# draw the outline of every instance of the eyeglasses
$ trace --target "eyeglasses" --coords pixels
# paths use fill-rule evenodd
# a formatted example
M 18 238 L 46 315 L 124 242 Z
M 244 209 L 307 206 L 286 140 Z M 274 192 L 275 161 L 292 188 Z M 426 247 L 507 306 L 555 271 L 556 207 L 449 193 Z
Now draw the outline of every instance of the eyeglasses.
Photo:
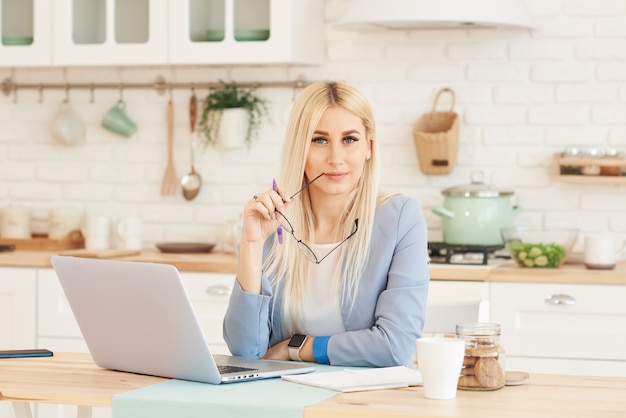
M 296 241 L 297 245 L 299 249 L 302 253 L 309 261 L 319 264 L 333 252 L 354 235 L 355 235 L 358 230 L 358 219 L 359 218 L 355 219 L 353 231 L 345 238 L 321 258 L 318 258 L 311 248 L 305 243 L 301 240 L 295 236 L 294 229 L 288 219 L 281 212 L 277 211 L 279 217 L 279 221 L 281 225 L 287 232 L 291 234 Z
M 319 264 L 333 252 L 354 235 L 358 230 L 358 218 L 355 219 L 354 230 L 345 238 L 320 259 L 316 255 L 308 245 L 295 236 L 294 229 L 290 221 L 286 218 L 284 214 L 277 210 L 275 211 L 279 216 L 278 220 L 280 224 L 287 232 L 291 234 L 296 241 L 298 248 L 309 261 Z M 314 182 L 323 176 L 324 172 L 306 184 L 303 188 L 299 190 L 290 197 L 291 199 L 309 187 Z

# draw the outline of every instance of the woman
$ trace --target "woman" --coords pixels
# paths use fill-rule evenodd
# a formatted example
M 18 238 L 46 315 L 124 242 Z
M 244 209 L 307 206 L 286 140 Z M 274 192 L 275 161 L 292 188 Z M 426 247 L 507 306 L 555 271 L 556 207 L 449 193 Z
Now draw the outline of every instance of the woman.
M 414 199 L 397 195 L 378 196 L 378 154 L 373 112 L 365 97 L 352 87 L 340 82 L 317 82 L 307 87 L 295 101 L 288 124 L 282 159 L 281 182 L 247 202 L 243 211 L 243 230 L 239 245 L 239 260 L 236 281 L 224 321 L 224 337 L 232 353 L 243 357 L 305 361 L 336 365 L 380 367 L 411 364 L 417 338 L 421 336 L 429 279 L 427 260 L 427 229 L 421 209 Z

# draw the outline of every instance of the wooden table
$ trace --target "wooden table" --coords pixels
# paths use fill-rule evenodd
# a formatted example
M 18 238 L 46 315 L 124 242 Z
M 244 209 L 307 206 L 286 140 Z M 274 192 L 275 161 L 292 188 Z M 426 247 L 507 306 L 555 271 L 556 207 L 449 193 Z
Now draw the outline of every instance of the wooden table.
M 344 418 L 417 417 L 448 417 L 452 416 L 497 418 L 520 417 L 624 417 L 626 412 L 626 378 L 590 377 L 546 375 L 532 375 L 525 385 L 488 392 L 458 391 L 456 399 L 443 401 L 425 399 L 421 387 L 402 389 L 348 393 L 339 395 L 304 409 L 304 418 L 319 418 L 340 417 Z M 89 354 L 65 353 L 56 353 L 52 358 L 11 359 L 0 360 L 0 400 L 14 401 L 16 415 L 26 417 L 30 416 L 29 402 L 78 405 L 86 417 L 90 415 L 90 406 L 110 406 L 114 395 L 166 380 L 162 378 L 125 373 L 101 369 L 94 365 Z

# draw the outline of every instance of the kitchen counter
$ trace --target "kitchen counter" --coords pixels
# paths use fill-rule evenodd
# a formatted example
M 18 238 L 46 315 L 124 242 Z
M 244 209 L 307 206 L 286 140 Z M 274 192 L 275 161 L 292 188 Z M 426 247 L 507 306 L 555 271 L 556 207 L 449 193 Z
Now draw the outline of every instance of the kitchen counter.
M 546 269 L 518 268 L 513 261 L 493 266 L 471 266 L 436 264 L 431 264 L 431 279 L 436 280 L 514 282 L 541 283 L 600 284 L 626 285 L 626 260 L 621 260 L 613 270 L 588 270 L 581 264 L 566 264 L 562 267 L 557 269 Z M 217 252 L 194 254 L 163 253 L 155 249 L 146 249 L 135 255 L 116 257 L 117 260 L 150 262 L 172 264 L 181 271 L 235 273 L 237 260 L 234 254 Z M 10 252 L 0 252 L 0 266 L 27 267 L 51 267 L 50 258 L 54 252 L 17 250 Z

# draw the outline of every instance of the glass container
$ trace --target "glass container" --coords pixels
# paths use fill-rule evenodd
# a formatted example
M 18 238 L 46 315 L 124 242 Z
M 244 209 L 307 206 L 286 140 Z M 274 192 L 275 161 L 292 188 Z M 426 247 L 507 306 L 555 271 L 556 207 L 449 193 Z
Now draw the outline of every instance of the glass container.
M 458 389 L 481 391 L 496 390 L 505 386 L 505 350 L 500 344 L 501 325 L 494 323 L 462 323 L 456 325 L 456 333 L 457 337 L 465 340 L 465 353 L 462 371 L 458 384 Z

